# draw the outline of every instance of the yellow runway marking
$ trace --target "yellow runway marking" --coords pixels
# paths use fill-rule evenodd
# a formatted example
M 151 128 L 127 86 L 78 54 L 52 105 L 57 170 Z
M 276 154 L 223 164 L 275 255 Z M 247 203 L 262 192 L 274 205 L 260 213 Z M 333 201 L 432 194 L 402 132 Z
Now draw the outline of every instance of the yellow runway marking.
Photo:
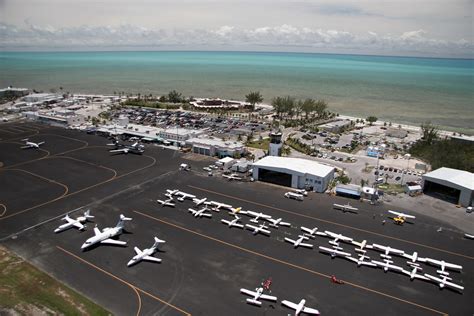
M 69 255 L 84 263 L 97 270 L 109 276 L 114 279 L 123 283 L 135 290 L 137 294 L 139 301 L 139 305 L 138 310 L 136 315 L 139 315 L 141 307 L 141 301 L 140 296 L 138 292 L 140 292 L 166 305 L 186 315 L 191 315 L 191 314 L 162 299 L 124 280 L 107 271 L 72 253 L 66 250 L 59 246 L 56 246 L 56 248 Z
M 90 186 L 73 192 L 43 203 L 31 207 L 14 213 L 0 218 L 2 220 L 21 214 L 37 208 L 54 202 L 77 194 L 90 189 L 101 185 L 121 178 L 134 173 L 148 168 L 156 164 L 156 158 L 146 155 L 143 156 L 153 159 L 152 163 L 143 167 L 123 174 L 106 180 L 95 184 Z M 16 170 L 14 169 L 4 169 L 7 170 Z M 22 170 L 21 168 L 17 170 Z
M 267 259 L 271 261 L 275 262 L 322 277 L 330 279 L 332 276 L 313 270 L 282 260 L 245 248 L 239 246 L 195 231 L 166 221 L 135 210 L 132 212 L 134 212 L 148 218 L 176 228 L 199 236 L 219 243 L 242 251 L 248 253 Z M 447 314 L 439 311 L 398 297 L 388 294 L 372 289 L 350 282 L 344 280 L 345 284 L 376 294 L 418 307 L 441 315 L 445 315 Z
M 190 187 L 202 191 L 222 196 L 256 205 L 286 213 L 315 220 L 322 222 L 327 223 L 362 232 L 390 239 L 399 241 L 434 250 L 465 258 L 467 259 L 474 260 L 474 257 L 450 251 L 427 245 L 387 235 L 343 224 L 299 213 L 260 203 L 237 197 L 225 194 L 191 185 L 187 185 Z

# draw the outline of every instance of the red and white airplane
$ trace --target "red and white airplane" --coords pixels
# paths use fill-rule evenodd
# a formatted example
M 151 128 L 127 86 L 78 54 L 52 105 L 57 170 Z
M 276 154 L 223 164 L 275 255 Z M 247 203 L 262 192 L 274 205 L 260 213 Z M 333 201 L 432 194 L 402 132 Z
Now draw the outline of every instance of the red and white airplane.
M 294 316 L 295 315 L 296 316 L 302 313 L 310 314 L 314 315 L 318 315 L 320 314 L 318 310 L 316 309 L 310 308 L 305 306 L 307 300 L 303 299 L 297 304 L 284 299 L 281 303 L 281 304 L 295 310 Z

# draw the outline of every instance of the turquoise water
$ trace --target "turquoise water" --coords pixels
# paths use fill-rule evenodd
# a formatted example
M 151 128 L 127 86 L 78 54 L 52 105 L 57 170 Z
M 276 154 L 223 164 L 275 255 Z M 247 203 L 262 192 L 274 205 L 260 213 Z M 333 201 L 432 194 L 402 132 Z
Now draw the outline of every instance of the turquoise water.
M 111 94 L 115 91 L 161 95 L 175 88 L 186 96 L 233 98 L 242 100 L 249 91 L 259 90 L 268 104 L 274 96 L 289 95 L 299 98 L 325 98 L 329 103 L 330 109 L 339 113 L 364 117 L 372 115 L 395 122 L 416 124 L 429 120 L 445 128 L 474 132 L 473 114 L 474 60 L 369 56 L 324 54 L 230 52 L 60 52 L 54 53 L 0 52 L 0 87 L 9 85 L 32 88 L 46 91 L 61 86 L 67 91 L 78 93 L 104 93 Z

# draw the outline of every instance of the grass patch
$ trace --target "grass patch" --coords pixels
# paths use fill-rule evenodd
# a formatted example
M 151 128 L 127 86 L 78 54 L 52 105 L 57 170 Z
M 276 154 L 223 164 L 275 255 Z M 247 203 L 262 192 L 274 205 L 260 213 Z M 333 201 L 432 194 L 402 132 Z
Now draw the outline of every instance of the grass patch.
M 404 193 L 405 191 L 405 186 L 398 184 L 380 184 L 382 185 L 378 185 L 378 188 L 383 190 L 388 194 L 397 194 Z
M 257 140 L 249 142 L 246 143 L 246 146 L 249 147 L 265 150 L 269 150 L 269 146 L 270 140 L 269 138 L 265 138 L 261 140 Z
M 13 255 L 4 248 L 0 247 L 0 307 L 16 311 L 21 315 L 38 314 L 38 312 L 44 314 L 81 315 L 112 315 L 108 311 L 46 274 L 36 268 L 18 257 Z

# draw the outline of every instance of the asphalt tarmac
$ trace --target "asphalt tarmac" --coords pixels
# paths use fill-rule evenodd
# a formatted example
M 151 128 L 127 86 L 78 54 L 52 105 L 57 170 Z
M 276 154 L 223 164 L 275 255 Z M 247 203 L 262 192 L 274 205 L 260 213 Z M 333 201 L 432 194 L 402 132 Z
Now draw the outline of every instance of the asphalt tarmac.
M 312 192 L 302 203 L 282 197 L 287 188 L 260 183 L 247 183 L 228 181 L 220 177 L 209 177 L 201 169 L 211 161 L 152 146 L 147 147 L 144 155 L 111 155 L 105 147 L 110 141 L 103 137 L 37 124 L 9 124 L 0 124 L 0 186 L 0 236 L 3 245 L 108 309 L 116 315 L 285 315 L 293 312 L 279 303 L 284 299 L 297 302 L 306 298 L 307 306 L 318 309 L 322 314 L 341 315 L 381 314 L 386 315 L 434 315 L 438 314 L 473 315 L 474 277 L 472 241 L 464 239 L 462 233 L 454 228 L 441 225 L 436 219 L 421 216 L 402 226 L 395 225 L 387 216 L 387 208 Z M 313 249 L 296 248 L 284 241 L 285 236 L 296 240 L 301 226 L 340 233 L 355 240 L 386 245 L 411 253 L 417 251 L 419 255 L 462 265 L 462 272 L 450 272 L 453 281 L 465 287 L 463 293 L 447 289 L 440 290 L 437 284 L 420 280 L 411 281 L 407 276 L 378 268 L 360 267 L 344 258 L 332 258 L 318 251 L 318 246 L 330 247 L 329 238 L 321 237 L 306 241 L 314 245 Z M 187 211 L 189 207 L 196 208 L 191 201 L 176 202 L 176 208 L 162 207 L 155 200 L 164 198 L 165 189 L 176 189 L 247 210 L 262 212 L 291 223 L 290 227 L 270 228 L 271 236 L 253 235 L 248 229 L 230 228 L 221 223 L 220 219 L 233 219 L 226 211 L 212 212 L 212 218 L 195 218 Z M 85 251 L 80 249 L 83 242 L 93 235 L 93 227 L 114 227 L 121 213 L 134 219 L 124 225 L 126 230 L 118 239 L 128 242 L 126 247 L 102 245 Z M 239 293 L 240 288 L 254 290 L 267 277 L 272 277 L 272 295 L 279 297 L 277 303 L 263 301 L 261 308 L 246 304 L 246 296 Z M 133 247 L 143 249 L 152 246 L 154 236 L 167 241 L 154 256 L 162 259 L 162 263 L 142 262 L 130 268 L 125 265 L 135 255 Z M 59 219 L 69 212 L 71 217 L 80 216 L 88 208 L 95 217 L 83 232 L 73 229 L 56 234 L 52 231 L 63 222 Z M 47 141 L 39 150 L 18 150 L 26 136 L 33 141 Z M 360 209 L 357 215 L 333 210 L 332 203 L 348 203 Z M 393 255 L 393 263 L 409 270 L 404 258 Z M 421 263 L 424 273 L 436 275 L 436 267 Z M 194 167 L 190 172 L 177 170 L 182 161 Z M 368 249 L 367 256 L 381 261 L 380 252 Z M 356 256 L 353 245 L 340 243 L 344 250 Z M 343 286 L 330 282 L 331 274 L 344 281 Z M 242 214 L 242 223 L 247 224 L 251 218 Z

